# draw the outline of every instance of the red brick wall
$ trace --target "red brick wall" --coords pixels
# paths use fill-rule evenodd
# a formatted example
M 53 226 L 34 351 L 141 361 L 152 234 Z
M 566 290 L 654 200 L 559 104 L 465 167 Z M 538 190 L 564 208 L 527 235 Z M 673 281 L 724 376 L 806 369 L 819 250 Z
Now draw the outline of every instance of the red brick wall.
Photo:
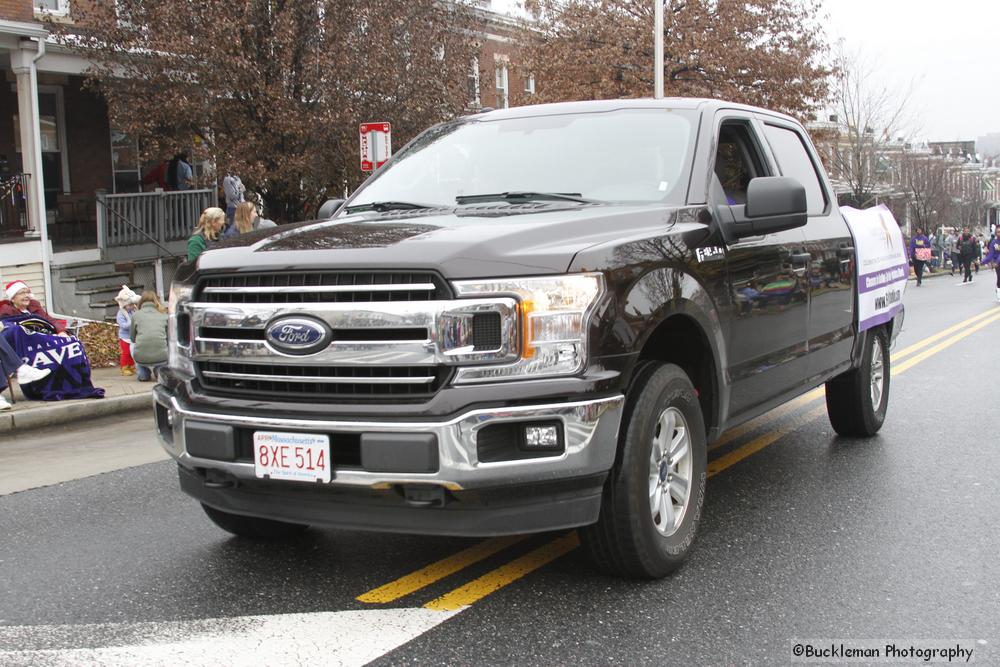
M 33 0 L 0 0 L 0 19 L 25 22 L 25 21 L 34 21 Z

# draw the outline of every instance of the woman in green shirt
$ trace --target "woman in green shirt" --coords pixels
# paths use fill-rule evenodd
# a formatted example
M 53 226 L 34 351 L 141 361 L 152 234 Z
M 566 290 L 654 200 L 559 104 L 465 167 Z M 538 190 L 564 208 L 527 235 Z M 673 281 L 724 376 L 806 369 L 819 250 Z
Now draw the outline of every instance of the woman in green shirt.
M 188 241 L 187 250 L 187 262 L 194 262 L 200 254 L 206 250 L 210 241 L 216 241 L 226 222 L 225 212 L 221 208 L 215 207 L 208 207 L 201 215 L 197 226 Z
M 166 362 L 168 357 L 167 342 L 167 325 L 168 317 L 156 293 L 152 291 L 144 291 L 137 309 L 132 316 L 131 339 L 133 343 L 131 353 L 137 365 L 137 375 L 140 382 L 149 381 Z

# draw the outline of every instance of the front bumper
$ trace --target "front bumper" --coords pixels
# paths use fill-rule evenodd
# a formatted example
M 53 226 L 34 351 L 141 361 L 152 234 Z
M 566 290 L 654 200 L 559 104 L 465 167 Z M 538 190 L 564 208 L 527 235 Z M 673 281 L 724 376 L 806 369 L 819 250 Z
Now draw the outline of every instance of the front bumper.
M 597 519 L 603 482 L 614 461 L 624 398 L 618 395 L 567 402 L 548 402 L 507 407 L 470 409 L 454 417 L 435 421 L 401 420 L 397 421 L 297 419 L 257 414 L 217 414 L 186 405 L 164 386 L 156 386 L 154 394 L 161 445 L 180 464 L 182 489 L 203 502 L 225 511 L 294 522 L 364 529 L 461 535 L 485 535 L 540 531 L 592 523 Z M 191 455 L 186 438 L 207 424 L 221 432 L 263 430 L 330 434 L 331 442 L 338 438 L 365 436 L 399 438 L 400 447 L 408 447 L 406 435 L 436 442 L 436 470 L 427 471 L 425 466 L 390 471 L 366 469 L 364 460 L 340 467 L 334 460 L 334 478 L 327 484 L 258 480 L 253 460 L 241 460 L 223 445 L 226 460 Z M 564 447 L 559 453 L 496 461 L 480 461 L 477 439 L 486 428 L 525 422 L 560 423 Z M 402 448 L 394 458 L 404 468 L 412 457 Z M 409 493 L 414 489 L 437 491 L 437 495 Z M 432 503 L 414 499 L 431 497 Z

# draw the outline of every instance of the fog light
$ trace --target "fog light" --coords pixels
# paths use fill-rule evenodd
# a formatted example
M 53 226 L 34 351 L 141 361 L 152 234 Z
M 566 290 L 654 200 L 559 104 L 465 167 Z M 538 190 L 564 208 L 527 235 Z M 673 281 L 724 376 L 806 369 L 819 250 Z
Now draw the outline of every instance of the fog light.
M 559 429 L 557 425 L 529 425 L 524 427 L 523 432 L 523 442 L 526 449 L 556 449 L 560 447 L 559 438 Z

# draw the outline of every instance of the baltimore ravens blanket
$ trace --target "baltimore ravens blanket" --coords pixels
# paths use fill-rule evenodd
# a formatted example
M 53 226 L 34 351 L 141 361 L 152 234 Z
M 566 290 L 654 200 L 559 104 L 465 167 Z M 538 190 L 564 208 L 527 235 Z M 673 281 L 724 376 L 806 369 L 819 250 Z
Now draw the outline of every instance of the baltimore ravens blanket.
M 51 373 L 42 379 L 20 387 L 28 399 L 48 401 L 87 398 L 104 398 L 104 389 L 92 386 L 90 363 L 78 338 L 55 335 L 55 329 L 46 321 L 30 314 L 1 320 L 4 328 L 0 335 L 4 335 L 15 351 L 26 363 L 40 369 L 50 369 Z

